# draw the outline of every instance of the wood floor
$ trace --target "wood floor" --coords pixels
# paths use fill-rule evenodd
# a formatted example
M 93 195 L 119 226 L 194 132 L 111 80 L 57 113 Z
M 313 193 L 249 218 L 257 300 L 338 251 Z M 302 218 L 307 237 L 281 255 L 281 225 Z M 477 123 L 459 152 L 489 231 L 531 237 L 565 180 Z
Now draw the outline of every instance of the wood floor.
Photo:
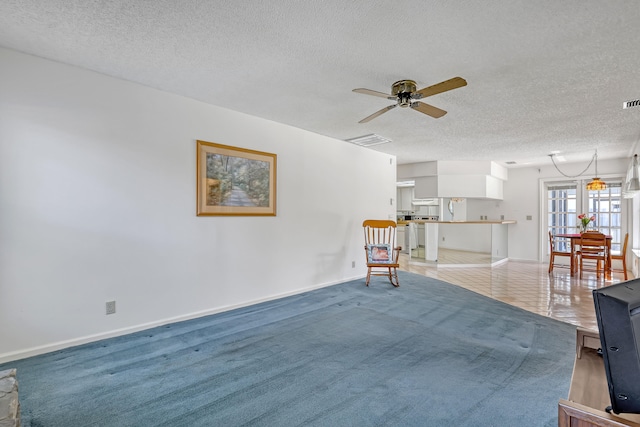
M 621 273 L 613 273 L 612 280 L 596 279 L 595 273 L 585 272 L 582 280 L 577 276 L 571 277 L 568 269 L 558 268 L 548 275 L 548 265 L 543 263 L 510 261 L 494 267 L 438 267 L 436 263 L 422 262 L 415 258 L 409 259 L 408 255 L 401 253 L 400 260 L 401 269 L 437 279 L 466 288 L 475 292 L 538 314 L 590 329 L 597 329 L 592 294 L 593 289 L 621 282 L 625 279 Z

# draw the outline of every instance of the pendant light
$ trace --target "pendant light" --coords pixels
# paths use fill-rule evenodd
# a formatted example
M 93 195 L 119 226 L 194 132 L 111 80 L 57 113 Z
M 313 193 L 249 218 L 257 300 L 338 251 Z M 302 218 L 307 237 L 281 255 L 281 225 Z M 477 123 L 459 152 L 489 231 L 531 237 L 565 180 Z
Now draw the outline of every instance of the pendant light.
M 597 151 L 596 149 L 595 156 L 595 171 L 596 177 L 592 178 L 594 179 L 586 185 L 586 189 L 590 191 L 598 191 L 603 190 L 607 188 L 605 183 L 596 175 L 598 175 L 597 164 Z
M 633 197 L 636 193 L 640 192 L 640 183 L 638 159 L 637 153 L 633 158 L 629 166 L 626 179 L 623 188 L 622 194 L 624 198 L 629 198 Z

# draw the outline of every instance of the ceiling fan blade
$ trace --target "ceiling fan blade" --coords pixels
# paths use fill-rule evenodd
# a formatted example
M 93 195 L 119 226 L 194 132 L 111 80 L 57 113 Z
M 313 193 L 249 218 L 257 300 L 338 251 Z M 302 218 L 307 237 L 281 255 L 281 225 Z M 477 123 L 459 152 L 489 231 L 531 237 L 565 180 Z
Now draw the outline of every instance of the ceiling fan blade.
M 392 109 L 398 106 L 396 105 L 398 104 L 393 104 L 391 105 L 386 107 L 374 113 L 359 121 L 359 123 L 365 123 L 375 118 Z
M 428 104 L 419 101 L 411 103 L 410 107 L 413 109 L 430 116 L 434 118 L 439 118 L 448 113 L 443 110 Z
M 368 89 L 362 88 L 356 88 L 358 89 L 353 89 L 353 92 L 380 97 L 382 97 L 391 100 L 396 100 L 396 97 L 388 94 Z
M 419 90 L 412 94 L 412 99 L 419 99 L 454 89 L 462 87 L 467 85 L 466 80 L 460 77 L 455 77 L 453 78 L 434 85 Z

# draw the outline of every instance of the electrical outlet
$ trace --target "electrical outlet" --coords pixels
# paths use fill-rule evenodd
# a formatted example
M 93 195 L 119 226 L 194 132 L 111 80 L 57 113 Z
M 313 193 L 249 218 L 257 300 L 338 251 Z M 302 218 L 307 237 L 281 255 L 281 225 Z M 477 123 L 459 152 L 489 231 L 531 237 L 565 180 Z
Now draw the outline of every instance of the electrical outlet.
M 526 220 L 532 220 L 532 216 L 531 215 L 527 215 L 526 218 Z
M 116 302 L 114 301 L 109 301 L 107 302 L 106 303 L 106 315 L 115 314 L 116 312 Z
M 355 268 L 355 261 L 352 261 L 352 268 Z

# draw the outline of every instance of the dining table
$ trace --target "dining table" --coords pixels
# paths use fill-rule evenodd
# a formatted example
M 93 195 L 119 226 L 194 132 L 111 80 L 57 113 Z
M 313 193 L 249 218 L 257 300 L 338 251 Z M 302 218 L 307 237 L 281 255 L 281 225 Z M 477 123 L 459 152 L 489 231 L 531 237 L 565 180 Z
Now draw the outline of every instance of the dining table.
M 570 262 L 570 266 L 571 276 L 574 276 L 574 274 L 577 270 L 575 262 L 576 247 L 579 246 L 582 235 L 581 233 L 561 233 L 554 236 L 560 238 L 565 238 L 570 239 L 571 256 Z M 611 277 L 611 249 L 612 235 L 605 235 L 606 239 L 607 249 L 607 260 L 605 264 L 605 278 L 610 279 Z

